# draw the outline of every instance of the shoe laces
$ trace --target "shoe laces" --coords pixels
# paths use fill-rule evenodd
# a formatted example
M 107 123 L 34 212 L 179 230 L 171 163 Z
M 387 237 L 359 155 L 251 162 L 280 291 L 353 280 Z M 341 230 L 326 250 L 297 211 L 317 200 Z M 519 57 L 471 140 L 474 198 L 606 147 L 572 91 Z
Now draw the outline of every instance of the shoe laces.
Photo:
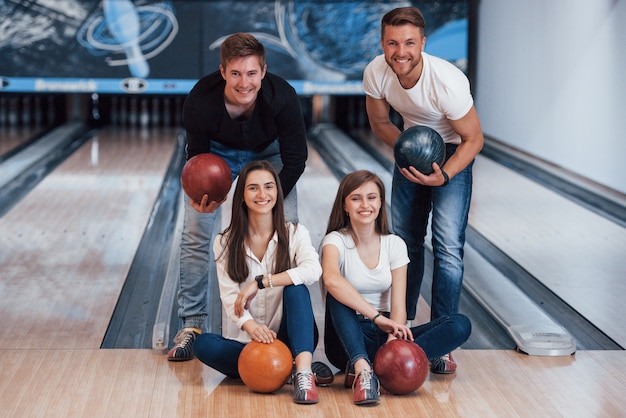
M 451 361 L 450 354 L 448 354 L 450 353 L 446 354 L 440 357 L 441 360 L 447 363 Z
M 303 390 L 311 390 L 313 387 L 313 377 L 312 373 L 308 372 L 297 372 L 296 375 L 296 384 L 298 389 Z
M 372 374 L 371 370 L 362 370 L 359 375 L 360 389 L 363 390 L 371 390 Z
M 193 331 L 185 329 L 181 329 L 177 334 L 174 339 L 175 344 L 179 344 L 188 343 L 193 337 Z

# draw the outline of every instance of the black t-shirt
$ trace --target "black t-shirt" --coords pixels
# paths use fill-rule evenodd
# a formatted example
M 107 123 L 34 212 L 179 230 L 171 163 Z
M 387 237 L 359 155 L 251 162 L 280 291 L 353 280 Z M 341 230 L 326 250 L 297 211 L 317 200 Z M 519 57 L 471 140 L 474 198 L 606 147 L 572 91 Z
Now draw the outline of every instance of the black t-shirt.
M 278 138 L 283 167 L 279 175 L 284 194 L 287 195 L 295 185 L 304 170 L 307 157 L 306 130 L 299 100 L 294 88 L 282 78 L 267 72 L 262 82 L 252 117 L 245 121 L 237 121 L 232 119 L 226 110 L 224 98 L 225 81 L 218 70 L 204 77 L 194 86 L 185 100 L 183 108 L 183 124 L 187 134 L 187 160 L 196 154 L 211 152 L 211 141 L 215 141 L 231 149 L 261 151 Z

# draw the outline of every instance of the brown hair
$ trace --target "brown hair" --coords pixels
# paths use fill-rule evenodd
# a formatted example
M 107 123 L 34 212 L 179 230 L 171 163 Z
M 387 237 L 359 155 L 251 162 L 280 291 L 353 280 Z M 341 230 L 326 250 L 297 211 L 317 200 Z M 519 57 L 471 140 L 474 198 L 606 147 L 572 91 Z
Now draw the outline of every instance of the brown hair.
M 347 175 L 343 178 L 339 186 L 333 206 L 330 214 L 326 233 L 337 231 L 350 231 L 350 220 L 344 209 L 344 203 L 346 198 L 355 190 L 362 185 L 368 182 L 373 182 L 378 188 L 381 200 L 381 207 L 375 225 L 377 234 L 385 235 L 389 234 L 389 229 L 386 209 L 385 196 L 385 187 L 379 176 L 367 170 L 358 170 Z
M 410 24 L 421 29 L 422 35 L 423 37 L 426 23 L 420 10 L 415 7 L 401 7 L 392 10 L 384 15 L 381 21 L 381 40 L 386 26 L 401 26 L 406 24 Z
M 220 50 L 220 63 L 225 69 L 232 58 L 254 56 L 258 56 L 261 68 L 265 68 L 265 50 L 263 45 L 251 34 L 239 32 L 241 33 L 235 33 L 226 38 L 221 45 Z
M 282 272 L 290 268 L 289 233 L 285 220 L 283 194 L 277 171 L 267 160 L 249 162 L 241 171 L 234 192 L 232 200 L 232 211 L 230 224 L 217 238 L 225 240 L 222 253 L 216 259 L 226 256 L 228 257 L 226 271 L 235 282 L 242 283 L 248 278 L 249 270 L 246 260 L 246 243 L 248 235 L 248 208 L 244 200 L 245 184 L 249 173 L 256 170 L 269 171 L 273 176 L 277 190 L 276 204 L 272 210 L 273 226 L 278 236 L 278 240 L 273 271 L 268 273 Z

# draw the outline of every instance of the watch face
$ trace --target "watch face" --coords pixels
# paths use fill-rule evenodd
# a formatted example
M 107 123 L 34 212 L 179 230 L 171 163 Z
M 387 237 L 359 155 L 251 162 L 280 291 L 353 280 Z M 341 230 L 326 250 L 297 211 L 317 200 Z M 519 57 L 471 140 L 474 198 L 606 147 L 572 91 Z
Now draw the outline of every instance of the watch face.
M 256 282 L 257 281 L 259 290 L 260 289 L 262 289 L 266 286 L 264 286 L 262 281 L 263 277 L 263 275 L 259 275 L 255 277 Z

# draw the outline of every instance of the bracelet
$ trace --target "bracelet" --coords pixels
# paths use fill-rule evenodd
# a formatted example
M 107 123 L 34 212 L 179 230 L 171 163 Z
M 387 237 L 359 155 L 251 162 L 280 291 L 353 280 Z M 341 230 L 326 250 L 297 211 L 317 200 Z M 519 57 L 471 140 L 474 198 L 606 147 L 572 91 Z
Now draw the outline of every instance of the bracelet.
M 375 323 L 375 321 L 380 315 L 381 317 L 381 313 L 380 312 L 378 313 L 372 318 L 372 322 Z
M 444 178 L 444 183 L 439 187 L 445 187 L 449 182 L 449 177 L 447 173 L 446 173 L 442 167 L 441 172 Z
M 273 288 L 272 278 L 272 274 L 270 272 L 268 275 L 269 287 L 272 288 Z

